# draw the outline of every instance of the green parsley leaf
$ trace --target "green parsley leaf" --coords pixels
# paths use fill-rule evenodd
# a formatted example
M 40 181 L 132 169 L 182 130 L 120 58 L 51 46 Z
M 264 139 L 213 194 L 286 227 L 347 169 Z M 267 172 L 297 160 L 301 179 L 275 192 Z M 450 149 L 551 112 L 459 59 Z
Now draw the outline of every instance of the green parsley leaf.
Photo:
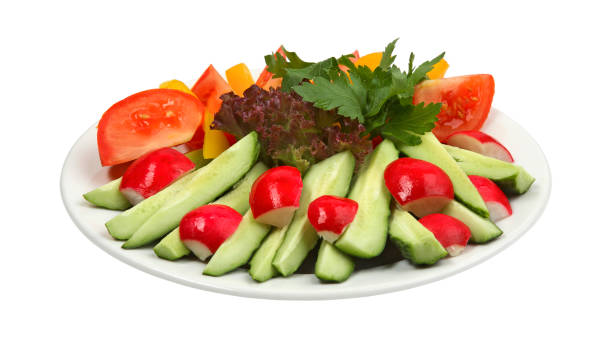
M 361 84 L 349 84 L 345 78 L 338 78 L 333 82 L 321 76 L 313 77 L 313 83 L 305 83 L 293 87 L 293 90 L 301 96 L 305 101 L 312 102 L 314 106 L 326 110 L 330 110 L 337 109 L 338 114 L 353 119 L 357 119 L 361 122 L 365 121 L 362 114 L 362 106 L 366 101 L 364 89 Z
M 313 103 L 315 107 L 325 110 L 337 110 L 337 115 L 359 120 L 369 134 L 382 136 L 396 141 L 411 145 L 421 143 L 418 135 L 433 130 L 436 118 L 442 104 L 412 105 L 415 86 L 427 78 L 427 73 L 443 58 L 444 53 L 415 67 L 413 53 L 411 53 L 406 73 L 393 64 L 396 58 L 393 54 L 397 39 L 387 45 L 383 53 L 379 66 L 373 70 L 365 66 L 356 66 L 350 59 L 351 55 L 344 55 L 336 59 L 332 57 L 317 63 L 306 62 L 300 59 L 295 52 L 286 52 L 287 60 L 279 58 L 279 54 L 265 56 L 268 69 L 276 77 L 283 77 L 281 90 L 285 92 L 295 91 L 306 101 Z M 339 69 L 341 65 L 348 67 L 348 75 Z M 313 80 L 307 83 L 303 80 Z
M 382 57 L 379 66 L 381 69 L 386 70 L 392 65 L 396 57 L 396 56 L 392 55 L 394 48 L 395 50 L 395 45 L 399 38 L 398 38 L 393 41 L 387 45 L 382 55 Z
M 305 79 L 311 80 L 316 77 L 323 77 L 330 80 L 341 72 L 336 59 L 332 57 L 317 63 L 310 64 L 302 68 L 287 68 L 282 84 L 282 90 L 287 92 L 291 90 L 293 87 L 298 85 Z
M 418 66 L 413 72 L 409 74 L 410 79 L 411 77 L 411 82 L 415 85 L 421 82 L 426 79 L 426 74 L 433 69 L 434 65 L 440 61 L 444 56 L 444 52 L 435 58 L 429 61 L 427 61 Z
M 265 61 L 269 72 L 273 74 L 274 78 L 284 77 L 287 72 L 287 69 L 301 69 L 313 64 L 313 63 L 304 61 L 294 52 L 287 51 L 284 47 L 282 47 L 283 51 L 287 57 L 287 59 L 284 58 L 282 54 L 278 52 L 273 54 L 264 56 Z
M 415 105 L 403 105 L 399 102 L 393 102 L 388 106 L 389 120 L 384 124 L 380 130 L 381 134 L 385 137 L 409 145 L 419 145 L 421 141 L 417 134 L 421 135 L 432 130 L 435 126 L 437 115 L 440 111 L 441 107 L 441 103 L 431 103 L 427 105 L 423 103 Z

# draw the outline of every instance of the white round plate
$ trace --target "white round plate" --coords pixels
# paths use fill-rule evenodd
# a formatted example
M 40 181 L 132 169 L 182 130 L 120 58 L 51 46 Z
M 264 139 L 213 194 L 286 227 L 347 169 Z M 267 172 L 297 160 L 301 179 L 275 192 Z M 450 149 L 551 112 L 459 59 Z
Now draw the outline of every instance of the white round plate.
M 504 234 L 492 242 L 482 245 L 470 246 L 459 256 L 443 259 L 433 266 L 425 268 L 416 268 L 405 260 L 395 263 L 355 272 L 347 281 L 337 284 L 321 283 L 313 274 L 296 274 L 286 278 L 274 278 L 264 283 L 257 283 L 243 270 L 238 270 L 221 277 L 213 277 L 202 275 L 204 263 L 193 259 L 185 259 L 173 262 L 158 258 L 150 247 L 133 250 L 121 249 L 122 242 L 112 239 L 103 224 L 118 212 L 93 207 L 82 198 L 83 194 L 111 180 L 109 169 L 100 166 L 96 141 L 96 129 L 93 125 L 76 142 L 66 158 L 61 177 L 61 193 L 68 212 L 77 226 L 92 242 L 117 259 L 156 276 L 189 286 L 211 291 L 248 297 L 276 299 L 335 299 L 365 296 L 401 290 L 436 281 L 467 269 L 497 254 L 516 240 L 532 226 L 543 211 L 548 200 L 551 188 L 551 178 L 549 168 L 544 154 L 536 142 L 522 127 L 498 110 L 492 109 L 483 131 L 490 134 L 504 144 L 512 153 L 517 162 L 537 179 L 527 194 L 510 199 L 514 214 L 498 223 Z

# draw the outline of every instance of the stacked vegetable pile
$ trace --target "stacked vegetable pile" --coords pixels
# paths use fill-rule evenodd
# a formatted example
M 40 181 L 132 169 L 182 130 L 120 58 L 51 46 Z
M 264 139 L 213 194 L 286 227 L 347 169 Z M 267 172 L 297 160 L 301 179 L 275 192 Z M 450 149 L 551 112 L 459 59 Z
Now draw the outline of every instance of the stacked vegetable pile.
M 289 276 L 296 271 L 320 241 L 314 272 L 321 280 L 342 282 L 354 272 L 354 258 L 378 259 L 390 239 L 405 258 L 417 265 L 432 265 L 444 257 L 459 255 L 469 242 L 486 243 L 503 234 L 494 222 L 513 214 L 507 195 L 526 193 L 535 179 L 514 162 L 512 155 L 502 144 L 480 130 L 489 113 L 495 86 L 490 74 L 443 78 L 448 66 L 442 54 L 415 67 L 412 53 L 405 72 L 395 65 L 395 40 L 381 52 L 360 57 L 358 52 L 311 63 L 282 48 L 265 58 L 267 66 L 255 82 L 244 63 L 226 70 L 227 83 L 211 65 L 191 89 L 177 79 L 162 84 L 160 88 L 137 93 L 113 105 L 101 118 L 98 130 L 98 145 L 102 166 L 131 162 L 123 177 L 83 195 L 96 206 L 123 211 L 106 223 L 107 231 L 128 250 L 151 245 L 158 256 L 172 261 L 192 254 L 207 263 L 203 274 L 219 276 L 246 265 L 253 279 L 261 282 L 278 275 Z

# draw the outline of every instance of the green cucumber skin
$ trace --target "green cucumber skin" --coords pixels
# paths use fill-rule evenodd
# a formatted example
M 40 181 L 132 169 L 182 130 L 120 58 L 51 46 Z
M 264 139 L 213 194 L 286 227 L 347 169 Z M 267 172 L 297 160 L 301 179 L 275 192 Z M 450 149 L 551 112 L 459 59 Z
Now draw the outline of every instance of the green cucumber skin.
M 123 195 L 119 190 L 122 178 L 118 178 L 83 195 L 84 199 L 96 206 L 112 210 L 124 210 L 129 209 L 132 205 Z
M 322 240 L 315 266 L 315 273 L 316 277 L 323 281 L 330 282 L 342 282 L 348 279 L 354 270 L 355 265 L 351 257 L 339 250 L 334 245 L 329 243 L 325 240 Z
M 250 261 L 249 273 L 253 280 L 260 282 L 264 282 L 280 274 L 278 272 L 274 267 L 272 263 L 276 253 L 283 241 L 287 231 L 288 226 L 280 228 L 273 228 L 253 256 Z
M 184 176 L 156 194 L 148 198 L 131 208 L 119 214 L 107 222 L 105 225 L 110 235 L 116 239 L 121 240 L 128 240 L 138 229 L 144 223 L 168 201 L 178 194 L 182 189 L 186 187 L 195 175 L 195 171 Z
M 384 182 L 384 172 L 388 164 L 398 159 L 399 152 L 391 141 L 384 139 L 366 159 L 350 192 L 348 198 L 357 201 L 359 205 L 358 211 L 355 218 L 342 235 L 335 243 L 336 247 L 348 254 L 362 258 L 370 258 L 380 255 L 385 247 L 388 229 L 388 220 L 390 213 L 389 205 L 391 200 L 391 196 Z
M 507 195 L 518 195 L 523 194 L 528 191 L 531 186 L 535 181 L 535 178 L 528 173 L 523 167 L 507 162 L 482 155 L 474 152 L 451 146 L 444 145 L 445 148 L 463 170 L 469 175 L 476 175 L 488 178 L 495 182 Z
M 184 189 L 167 202 L 144 223 L 138 229 L 122 247 L 126 249 L 138 248 L 148 244 L 162 237 L 178 226 L 183 216 L 194 209 L 210 202 L 227 190 L 248 172 L 257 159 L 259 151 L 259 145 L 256 132 L 251 132 L 201 169 L 195 172 L 193 178 Z
M 489 214 L 484 201 L 465 173 L 461 168 L 432 133 L 430 132 L 420 136 L 422 143 L 415 146 L 401 145 L 398 147 L 400 151 L 410 157 L 427 161 L 439 167 L 444 170 L 451 180 L 455 193 L 455 198 L 459 200 L 473 211 L 483 217 L 488 218 Z
M 235 184 L 230 191 L 211 204 L 220 204 L 227 205 L 243 215 L 249 210 L 249 196 L 251 187 L 255 180 L 269 168 L 264 164 L 258 161 L 251 169 L 242 180 Z M 190 253 L 189 249 L 183 245 L 179 235 L 179 229 L 175 228 L 172 232 L 165 236 L 154 248 L 155 253 L 162 259 L 175 260 L 182 258 Z
M 180 239 L 180 235 L 178 227 L 173 230 L 160 241 L 153 249 L 157 256 L 164 259 L 172 261 L 177 260 L 189 254 L 190 250 L 184 245 Z
M 390 223 L 389 237 L 393 243 L 397 246 L 404 257 L 416 265 L 433 265 L 448 254 L 444 247 L 440 244 L 431 231 L 426 228 L 408 212 L 396 208 L 393 211 Z
M 482 244 L 490 241 L 502 235 L 503 234 L 502 230 L 489 220 L 481 217 L 460 203 L 455 201 L 452 201 L 440 212 L 455 218 L 459 220 L 469 227 L 471 233 L 470 242 Z
M 132 206 L 119 190 L 122 178 L 120 177 L 83 195 L 85 199 L 96 206 L 112 210 L 127 210 Z M 191 160 L 195 165 L 195 170 L 205 165 L 206 163 L 203 158 L 202 149 L 200 149 L 185 154 L 185 156 Z
M 255 250 L 257 249 L 270 230 L 270 226 L 255 221 L 250 209 L 244 216 L 239 226 L 236 230 L 218 249 L 211 258 L 204 270 L 203 274 L 214 276 L 221 276 L 247 263 Z
M 231 190 L 211 204 L 218 204 L 227 205 L 243 215 L 250 209 L 249 198 L 251 188 L 256 179 L 269 169 L 264 163 L 258 161 L 240 181 L 233 186 Z
M 319 237 L 309 221 L 307 215 L 308 206 L 313 200 L 323 195 L 345 196 L 348 191 L 356 160 L 348 150 L 334 155 L 312 166 L 307 172 L 303 180 L 303 188 L 300 200 L 300 206 L 296 212 L 285 237 L 273 261 L 273 266 L 284 276 L 289 276 L 297 270 L 311 250 L 315 247 Z

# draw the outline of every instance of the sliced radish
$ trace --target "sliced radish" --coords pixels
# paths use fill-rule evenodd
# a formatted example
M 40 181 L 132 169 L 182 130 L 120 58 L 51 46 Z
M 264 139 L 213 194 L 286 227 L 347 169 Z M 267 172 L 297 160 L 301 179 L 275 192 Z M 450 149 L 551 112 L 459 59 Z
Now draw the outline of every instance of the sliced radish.
M 170 148 L 162 148 L 144 155 L 136 160 L 131 164 L 123 175 L 119 190 L 132 205 L 136 204 L 160 191 L 195 168 L 195 164 L 189 159 L 178 151 Z
M 308 208 L 308 219 L 319 235 L 325 240 L 331 243 L 335 242 L 345 229 L 354 219 L 358 209 L 358 203 L 351 199 L 327 195 L 324 195 L 311 202 Z
M 490 215 L 490 219 L 495 222 L 512 215 L 512 209 L 508 199 L 501 189 L 492 181 L 482 176 L 470 175 L 469 178 L 478 191 L 485 202 Z
M 470 131 L 463 131 L 452 134 L 447 140 L 447 144 L 457 147 L 472 151 L 487 156 L 509 162 L 514 162 L 512 155 L 503 145 L 492 137 L 486 134 L 476 130 Z
M 450 256 L 455 256 L 461 253 L 466 247 L 471 235 L 469 227 L 462 222 L 453 217 L 443 214 L 431 214 L 420 219 L 419 222 L 425 227 L 432 232 L 440 244 L 446 249 Z
M 401 208 L 414 214 L 418 217 L 422 217 L 439 211 L 447 205 L 454 197 L 454 192 L 452 182 L 446 173 L 441 169 L 435 165 L 425 161 L 411 158 L 401 158 L 396 160 L 387 166 L 384 173 L 385 184 L 390 192 Z
M 288 166 L 279 166 L 271 169 L 265 172 L 254 182 L 250 193 L 249 202 L 255 220 L 262 223 L 278 227 L 282 227 L 288 224 L 291 220 L 295 211 L 299 206 L 300 199 L 303 185 L 300 173 L 297 168 Z
M 205 205 L 194 210 L 186 214 L 180 222 L 179 231 L 180 238 L 184 245 L 196 255 L 200 260 L 204 260 L 216 252 L 219 247 L 235 232 L 242 219 L 242 215 L 230 207 L 223 205 Z

